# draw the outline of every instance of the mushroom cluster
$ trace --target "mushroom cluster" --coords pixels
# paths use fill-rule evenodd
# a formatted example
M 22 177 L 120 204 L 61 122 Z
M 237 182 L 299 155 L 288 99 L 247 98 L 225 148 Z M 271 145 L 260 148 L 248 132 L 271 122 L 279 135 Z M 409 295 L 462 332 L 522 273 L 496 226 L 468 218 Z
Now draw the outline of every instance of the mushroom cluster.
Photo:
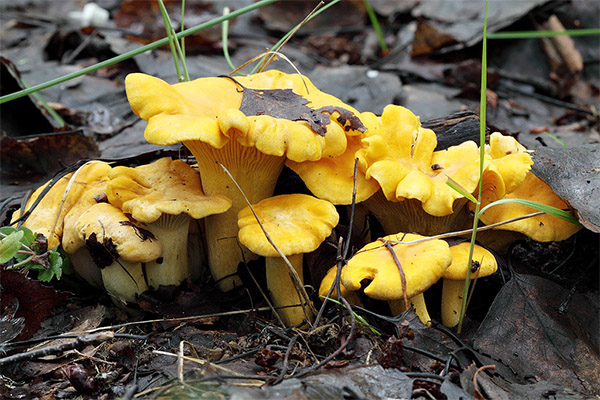
M 124 84 L 133 113 L 147 121 L 144 136 L 151 144 L 166 145 L 182 142 L 197 160 L 197 170 L 178 160 L 161 159 L 149 165 L 112 167 L 105 163 L 92 163 L 58 181 L 24 224 L 48 237 L 52 246 L 59 243 L 82 264 L 99 266 L 81 273 L 91 282 L 104 285 L 113 296 L 131 302 L 142 291 L 162 285 L 176 285 L 189 278 L 187 243 L 189 225 L 202 218 L 209 270 L 220 289 L 226 292 L 242 284 L 237 272 L 239 263 L 265 256 L 269 292 L 283 322 L 292 327 L 312 318 L 310 300 L 298 294 L 298 285 L 303 285 L 302 259 L 330 235 L 340 219 L 336 209 L 354 203 L 363 214 L 371 213 L 382 225 L 385 237 L 374 241 L 356 253 L 342 269 L 340 295 L 359 303 L 357 292 L 388 302 L 394 314 L 412 304 L 425 324 L 430 321 L 422 294 L 439 279 L 444 279 L 442 321 L 453 327 L 465 268 L 474 268 L 478 278 L 496 270 L 494 257 L 478 248 L 473 260 L 467 260 L 462 246 L 426 237 L 471 227 L 470 201 L 448 185 L 448 181 L 473 195 L 481 182 L 483 206 L 501 198 L 527 198 L 564 209 L 568 206 L 530 172 L 532 161 L 529 152 L 513 138 L 494 132 L 487 143 L 480 177 L 480 147 L 470 140 L 438 151 L 436 133 L 422 127 L 418 117 L 404 107 L 389 104 L 380 116 L 367 112 L 361 113 L 334 97 L 317 89 L 306 77 L 272 70 L 244 77 L 210 77 L 171 85 L 159 79 L 142 73 L 129 74 Z M 561 221 L 547 215 L 507 224 L 500 229 L 518 231 L 539 241 L 562 240 L 580 228 L 555 224 Z M 272 196 L 284 164 L 297 173 L 314 196 L 298 194 Z M 529 209 L 512 204 L 504 204 L 488 209 L 480 219 L 488 224 L 529 213 Z M 331 269 L 321 283 L 320 294 L 328 293 L 337 272 Z M 30 198 L 29 203 L 41 194 L 42 187 Z M 283 256 L 289 259 L 291 270 L 283 261 Z M 135 242 L 120 241 L 124 235 Z M 422 239 L 417 245 L 405 243 Z

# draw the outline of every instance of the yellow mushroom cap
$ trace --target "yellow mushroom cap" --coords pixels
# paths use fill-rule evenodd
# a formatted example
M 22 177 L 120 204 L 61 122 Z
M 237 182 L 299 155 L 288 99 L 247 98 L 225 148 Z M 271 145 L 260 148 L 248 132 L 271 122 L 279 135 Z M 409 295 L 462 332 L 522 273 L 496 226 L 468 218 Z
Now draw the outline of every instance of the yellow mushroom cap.
M 195 219 L 200 219 L 206 216 L 227 211 L 231 206 L 231 201 L 223 196 L 207 196 L 203 193 L 198 172 L 181 160 L 172 160 L 168 158 L 162 158 L 152 163 L 133 168 L 127 167 L 114 167 L 109 176 L 110 180 L 107 185 L 107 195 L 110 203 L 120 208 L 126 213 L 131 214 L 134 219 L 146 223 L 150 223 L 155 221 L 164 214 L 175 215 L 186 214 Z
M 364 288 L 364 293 L 371 298 L 382 300 L 403 299 L 402 281 L 399 270 L 390 251 L 383 246 L 383 242 L 379 240 L 368 244 L 352 257 L 342 271 L 342 284 L 349 290 L 357 290 L 361 288 L 361 281 L 367 279 L 372 281 Z M 406 291 L 409 298 L 422 293 L 441 278 L 443 273 L 450 265 L 452 261 L 452 255 L 446 241 L 436 239 L 410 245 L 404 244 L 394 244 L 393 250 L 403 270 L 406 280 Z M 410 241 L 425 238 L 419 235 L 398 233 L 384 237 L 383 240 L 392 241 Z
M 108 203 L 99 203 L 94 205 L 81 214 L 75 226 L 82 240 L 85 240 L 90 253 L 94 256 L 94 250 L 90 246 L 90 241 L 103 246 L 106 250 L 110 250 L 112 242 L 117 254 L 115 255 L 131 262 L 150 262 L 160 257 L 162 250 L 160 242 L 153 237 L 150 232 L 144 229 L 140 224 L 134 225 L 120 209 Z M 107 262 L 106 266 L 111 264 L 113 262 Z
M 393 105 L 389 105 L 384 108 L 381 118 L 381 125 L 376 133 L 363 139 L 366 148 L 355 152 L 362 167 L 366 169 L 365 174 L 367 178 L 375 178 L 379 183 L 387 200 L 396 200 L 396 189 L 399 183 L 413 170 L 423 171 L 430 168 L 432 154 L 437 144 L 437 140 L 433 131 L 421 127 L 419 119 L 406 108 Z
M 443 274 L 443 279 L 459 280 L 463 280 L 466 278 L 467 268 L 470 268 L 471 264 L 468 260 L 470 246 L 470 242 L 463 242 L 456 245 L 449 247 L 453 257 L 451 264 Z M 479 263 L 479 268 L 477 274 L 478 277 L 484 277 L 493 274 L 497 269 L 497 261 L 493 254 L 486 249 L 478 245 L 475 245 L 472 260 Z M 472 278 L 476 273 L 471 273 Z
M 376 133 L 380 124 L 380 119 L 373 114 L 368 112 L 360 114 L 360 118 L 368 130 L 362 135 L 348 137 L 347 147 L 343 154 L 336 157 L 324 157 L 317 161 L 296 162 L 291 160 L 286 160 L 286 166 L 296 172 L 315 196 L 339 205 L 347 205 L 352 203 L 352 197 L 354 186 L 354 166 L 357 151 L 366 147 L 362 142 L 364 138 Z M 379 190 L 379 183 L 373 178 L 368 179 L 364 173 L 364 169 L 359 166 L 356 172 L 356 203 L 366 200 Z
M 314 250 L 329 236 L 339 220 L 339 216 L 335 208 L 330 202 L 302 194 L 292 194 L 271 197 L 263 200 L 252 206 L 263 226 L 277 247 L 286 255 L 303 254 Z M 249 207 L 245 207 L 238 213 L 239 238 L 241 243 L 256 254 L 267 257 L 280 257 L 273 246 L 269 243 Z
M 324 278 L 322 279 L 319 290 L 319 296 L 325 296 L 328 294 L 329 290 L 335 279 L 337 272 L 337 266 L 333 266 L 335 267 L 330 268 Z M 350 292 L 340 281 L 340 289 L 342 297 L 347 297 Z M 330 296 L 333 298 L 337 297 L 336 289 L 335 286 Z
M 339 112 L 333 112 L 324 135 L 316 134 L 306 122 L 274 117 L 269 115 L 246 115 L 239 109 L 242 105 L 243 88 L 260 90 L 290 89 L 313 109 L 332 106 L 346 110 L 357 116 L 358 112 L 335 97 L 319 91 L 307 78 L 296 74 L 287 74 L 273 70 L 245 77 L 236 77 L 235 81 L 227 77 L 200 78 L 193 81 L 170 85 L 160 79 L 138 73 L 128 75 L 125 81 L 128 98 L 133 111 L 148 123 L 145 132 L 146 139 L 152 143 L 162 145 L 199 140 L 220 149 L 230 140 L 238 140 L 242 145 L 255 147 L 263 153 L 276 156 L 283 156 L 296 161 L 317 160 L 322 157 L 342 154 L 346 147 L 346 135 L 356 135 L 362 133 L 337 120 Z
M 479 180 L 479 151 L 475 142 L 466 142 L 441 151 L 433 152 L 438 142 L 434 132 L 421 127 L 418 117 L 403 107 L 391 105 L 385 108 L 381 117 L 381 125 L 376 133 L 362 139 L 367 147 L 356 152 L 361 164 L 366 170 L 365 174 L 367 179 L 374 178 L 380 185 L 383 193 L 388 201 L 401 201 L 407 199 L 415 199 L 420 201 L 424 210 L 431 215 L 439 217 L 452 214 L 454 201 L 463 196 L 445 184 L 449 177 L 471 193 L 475 189 Z
M 533 160 L 525 147 L 520 144 L 517 140 L 510 136 L 505 136 L 495 131 L 490 137 L 490 143 L 486 148 L 486 152 L 491 158 L 490 163 L 503 178 L 506 193 L 510 193 L 514 190 L 522 183 L 533 164 Z
M 514 231 L 522 233 L 534 240 L 541 242 L 558 241 L 566 239 L 578 231 L 582 227 L 547 214 L 537 216 L 524 219 L 499 226 L 498 229 Z M 525 199 L 562 209 L 569 208 L 567 203 L 560 198 L 546 183 L 529 171 L 522 183 L 514 190 L 502 197 L 506 199 Z M 481 221 L 488 225 L 536 212 L 537 210 L 521 204 L 513 203 L 503 203 L 489 208 L 481 215 Z M 489 196 L 482 207 L 498 199 Z
M 61 242 L 64 230 L 65 218 L 75 206 L 81 211 L 95 203 L 94 196 L 103 192 L 102 186 L 106 184 L 111 166 L 105 162 L 93 161 L 82 166 L 76 171 L 65 175 L 51 187 L 40 201 L 32 213 L 23 224 L 34 232 L 41 233 L 47 238 L 49 248 L 53 248 Z M 28 200 L 24 210 L 28 210 L 41 194 L 46 186 L 50 184 L 50 181 L 34 191 Z M 20 215 L 19 210 L 13 214 L 13 220 Z

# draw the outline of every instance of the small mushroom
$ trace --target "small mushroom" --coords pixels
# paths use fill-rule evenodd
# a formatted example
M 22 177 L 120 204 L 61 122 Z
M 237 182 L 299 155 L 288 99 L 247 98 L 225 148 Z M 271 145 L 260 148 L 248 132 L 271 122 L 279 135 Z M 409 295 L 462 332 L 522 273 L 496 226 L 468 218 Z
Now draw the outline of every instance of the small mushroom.
M 442 324 L 448 327 L 455 327 L 458 323 L 463 299 L 465 279 L 466 279 L 467 270 L 471 267 L 470 279 L 486 277 L 494 273 L 497 269 L 497 264 L 496 259 L 492 253 L 479 245 L 475 245 L 473 254 L 473 258 L 470 263 L 468 259 L 470 248 L 470 242 L 463 242 L 449 247 L 453 257 L 452 263 L 442 275 L 443 281 L 441 309 Z
M 223 196 L 206 196 L 202 191 L 198 172 L 181 160 L 172 160 L 168 158 L 162 158 L 152 163 L 133 168 L 127 167 L 114 167 L 109 176 L 110 180 L 107 185 L 107 194 L 109 202 L 131 216 L 134 220 L 144 223 L 162 245 L 163 250 L 160 258 L 146 263 L 146 274 L 149 286 L 156 289 L 161 285 L 178 285 L 189 277 L 188 258 L 187 254 L 189 225 L 192 219 L 200 219 L 212 214 L 223 213 L 231 207 L 231 201 Z
M 303 254 L 313 251 L 329 236 L 339 220 L 339 216 L 332 203 L 302 194 L 291 194 L 267 198 L 252 206 L 260 222 L 275 244 L 288 259 L 302 282 L 303 270 Z M 266 270 L 267 284 L 275 307 L 282 307 L 278 311 L 284 323 L 288 326 L 299 325 L 304 319 L 312 317 L 302 297 L 299 297 L 288 267 L 277 251 L 267 239 L 249 206 L 240 211 L 238 221 L 240 242 L 256 254 L 266 257 Z
M 138 73 L 128 75 L 125 82 L 128 99 L 134 112 L 148 122 L 144 136 L 150 143 L 166 145 L 182 142 L 190 150 L 197 160 L 204 190 L 207 195 L 224 195 L 232 200 L 232 207 L 228 212 L 208 217 L 205 221 L 209 262 L 212 274 L 222 290 L 227 291 L 241 283 L 237 273 L 238 263 L 254 258 L 246 248 L 240 252 L 233 239 L 237 236 L 236 220 L 238 211 L 247 204 L 221 165 L 225 166 L 241 187 L 252 205 L 271 195 L 286 158 L 299 162 L 336 156 L 344 152 L 347 140 L 345 135 L 359 135 L 363 124 L 348 124 L 340 113 L 359 115 L 356 111 L 336 98 L 318 90 L 307 78 L 274 70 L 235 79 L 227 77 L 211 77 L 169 85 L 160 79 Z M 326 114 L 317 110 L 327 106 L 329 115 L 317 133 L 313 128 L 313 117 L 322 121 Z M 299 115 L 290 112 L 290 106 L 302 109 Z M 268 94 L 276 96 L 265 100 Z
M 139 224 L 135 224 L 118 208 L 108 203 L 98 203 L 89 208 L 79 216 L 75 225 L 80 239 L 84 241 L 89 252 L 96 265 L 100 268 L 105 289 L 114 298 L 122 302 L 134 302 L 136 295 L 148 289 L 143 270 L 143 263 L 154 261 L 161 255 L 162 247 L 159 241 L 149 231 Z
M 524 219 L 499 226 L 497 229 L 523 233 L 535 241 L 545 242 L 565 240 L 577 232 L 582 227 L 548 214 L 536 216 Z M 530 171 L 519 186 L 511 192 L 501 197 L 507 199 L 523 199 L 533 201 L 561 209 L 569 209 L 568 204 L 555 194 L 549 186 Z M 538 210 L 521 204 L 513 203 L 504 203 L 490 207 L 481 216 L 481 221 L 488 225 L 533 213 Z M 482 207 L 498 199 L 494 196 L 490 195 L 482 199 Z
M 111 168 L 109 164 L 99 161 L 94 161 L 85 164 L 75 171 L 67 174 L 60 178 L 45 194 L 31 214 L 24 221 L 23 226 L 27 227 L 33 231 L 44 235 L 48 241 L 48 248 L 54 248 L 62 242 L 65 216 L 75 207 L 79 208 L 80 212 L 87 207 L 96 203 L 94 196 L 101 192 L 107 180 L 107 175 Z M 28 200 L 24 208 L 27 212 L 51 181 L 35 190 Z M 13 221 L 19 216 L 21 210 L 17 210 L 13 215 Z
M 334 283 L 335 278 L 337 273 L 337 266 L 331 267 L 320 283 L 319 291 L 319 295 L 323 297 L 327 296 L 331 287 Z M 349 291 L 340 281 L 340 287 L 341 297 L 343 297 L 352 305 L 361 305 L 361 302 L 357 295 L 355 291 Z M 337 292 L 335 286 L 330 295 L 330 297 L 335 299 L 337 296 Z
M 375 299 L 389 301 L 392 314 L 399 314 L 405 308 L 403 287 L 400 269 L 405 277 L 406 296 L 415 309 L 417 314 L 423 323 L 430 324 L 430 319 L 422 293 L 439 280 L 452 261 L 452 255 L 446 241 L 436 239 L 414 244 L 407 244 L 393 243 L 397 241 L 406 242 L 425 238 L 419 235 L 398 233 L 367 244 L 352 257 L 342 271 L 342 283 L 347 290 L 355 291 L 360 289 L 363 280 L 371 280 L 364 288 L 364 294 Z
M 101 273 L 91 260 L 87 251 L 84 247 L 85 243 L 79 238 L 74 228 L 74 224 L 79 216 L 105 196 L 105 188 L 111 166 L 105 162 L 93 161 L 85 164 L 75 171 L 65 175 L 49 189 L 32 213 L 25 221 L 23 225 L 47 237 L 50 249 L 56 246 L 60 243 L 64 251 L 69 255 L 74 271 L 88 283 L 99 288 L 103 288 Z M 26 211 L 41 194 L 47 184 L 37 189 L 29 199 L 25 207 Z M 18 216 L 19 211 L 13 215 Z

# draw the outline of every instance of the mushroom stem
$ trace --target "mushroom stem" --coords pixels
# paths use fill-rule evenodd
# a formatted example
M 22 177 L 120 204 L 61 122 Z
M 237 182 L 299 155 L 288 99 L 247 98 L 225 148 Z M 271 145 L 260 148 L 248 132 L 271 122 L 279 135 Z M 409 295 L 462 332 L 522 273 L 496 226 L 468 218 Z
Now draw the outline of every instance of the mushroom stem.
M 402 201 L 388 201 L 380 190 L 379 191 L 364 202 L 364 206 L 373 213 L 382 226 L 386 234 L 401 232 L 414 232 L 428 236 L 435 235 L 448 232 L 450 230 L 459 230 L 470 226 L 468 210 L 465 206 L 467 204 L 467 200 L 463 198 L 455 200 L 453 204 L 454 213 L 448 215 L 439 217 L 429 214 L 423 210 L 421 201 L 414 199 L 406 199 Z
M 277 310 L 283 322 L 288 326 L 294 326 L 299 324 L 306 319 L 306 315 L 312 318 L 309 306 L 301 306 L 303 303 L 302 298 L 299 294 L 290 275 L 289 268 L 283 259 L 279 257 L 266 257 L 266 274 L 267 286 L 271 294 L 271 298 L 275 307 L 285 307 Z M 297 254 L 286 257 L 296 271 L 302 283 L 303 281 L 303 254 Z M 286 307 L 286 306 L 297 305 L 294 307 Z
M 454 327 L 458 324 L 462 305 L 463 296 L 465 281 L 463 280 L 457 280 L 444 278 L 442 291 L 441 312 L 442 321 L 443 325 L 450 328 Z
M 238 263 L 246 261 L 256 259 L 256 255 L 237 242 L 238 227 L 237 223 L 239 210 L 247 206 L 247 202 L 221 166 L 225 166 L 242 190 L 251 204 L 255 204 L 273 194 L 276 182 L 285 161 L 284 157 L 267 155 L 252 147 L 242 146 L 235 137 L 231 137 L 227 144 L 220 149 L 215 149 L 209 144 L 198 141 L 185 141 L 184 143 L 196 158 L 201 178 L 203 190 L 207 196 L 224 195 L 232 201 L 232 207 L 226 212 L 206 217 L 205 224 L 209 263 L 212 275 L 222 291 L 227 291 L 241 285 L 241 281 L 237 274 Z
M 96 288 L 103 289 L 104 287 L 101 270 L 94 262 L 87 248 L 85 247 L 81 247 L 72 254 L 69 255 L 74 271 L 83 279 L 88 283 Z
M 189 274 L 187 250 L 187 246 L 189 225 L 191 218 L 186 214 L 172 215 L 164 214 L 156 221 L 147 225 L 147 228 L 154 234 L 156 238 L 162 245 L 162 255 L 156 260 L 145 264 L 146 274 L 148 285 L 154 289 L 158 289 L 159 285 L 178 285 L 188 278 Z
M 428 312 L 423 294 L 422 293 L 408 299 L 410 304 L 413 306 L 417 315 L 421 321 L 427 326 L 431 326 L 431 319 Z M 395 300 L 389 300 L 388 302 L 391 312 L 395 316 L 400 314 L 406 310 L 405 304 L 403 299 L 397 299 Z
M 111 296 L 123 302 L 135 302 L 136 295 L 148 290 L 148 286 L 145 280 L 144 275 L 143 266 L 141 262 L 129 262 L 120 258 L 107 267 L 101 269 L 101 271 L 104 287 Z

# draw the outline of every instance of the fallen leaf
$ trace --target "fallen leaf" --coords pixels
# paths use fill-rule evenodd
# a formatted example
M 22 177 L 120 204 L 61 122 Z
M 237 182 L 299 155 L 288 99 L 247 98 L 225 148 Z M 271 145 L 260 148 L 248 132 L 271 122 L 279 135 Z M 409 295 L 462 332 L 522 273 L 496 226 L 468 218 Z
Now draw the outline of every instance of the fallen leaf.
M 584 146 L 564 148 L 554 148 L 546 147 L 538 148 L 532 155 L 533 161 L 532 172 L 550 186 L 552 190 L 576 210 L 576 214 L 580 222 L 587 228 L 595 232 L 600 232 L 600 209 L 596 203 L 600 197 L 600 144 L 589 144 Z
M 346 130 L 350 129 L 362 132 L 366 131 L 366 128 L 354 113 L 341 107 L 333 106 L 327 106 L 316 109 L 311 108 L 306 105 L 310 102 L 290 89 L 255 89 L 247 88 L 240 84 L 231 77 L 226 77 L 232 80 L 243 89 L 243 95 L 240 110 L 245 116 L 267 115 L 277 118 L 285 119 L 293 121 L 305 121 L 310 125 L 312 130 L 324 137 L 327 130 L 326 125 L 331 122 L 330 115 L 335 112 L 339 113 L 338 121 Z M 349 125 L 345 124 L 349 121 Z
M 4 270 L 0 272 L 0 284 L 2 288 L 0 304 L 10 304 L 15 298 L 18 300 L 19 308 L 14 316 L 18 318 L 24 318 L 25 324 L 24 328 L 20 334 L 15 338 L 18 341 L 26 340 L 32 337 L 34 333 L 38 331 L 43 321 L 50 317 L 63 301 L 70 297 L 70 293 L 63 292 L 59 291 L 52 287 L 43 285 L 40 281 L 30 279 L 18 271 Z
M 557 309 L 567 297 L 569 291 L 550 281 L 536 276 L 515 274 L 512 280 L 504 286 L 494 301 L 487 316 L 482 323 L 473 340 L 474 348 L 508 365 L 522 378 L 534 376 L 538 379 L 560 384 L 578 391 L 600 394 L 600 359 L 598 355 L 598 301 L 591 296 L 580 294 L 573 295 L 569 306 L 564 314 L 558 314 Z

